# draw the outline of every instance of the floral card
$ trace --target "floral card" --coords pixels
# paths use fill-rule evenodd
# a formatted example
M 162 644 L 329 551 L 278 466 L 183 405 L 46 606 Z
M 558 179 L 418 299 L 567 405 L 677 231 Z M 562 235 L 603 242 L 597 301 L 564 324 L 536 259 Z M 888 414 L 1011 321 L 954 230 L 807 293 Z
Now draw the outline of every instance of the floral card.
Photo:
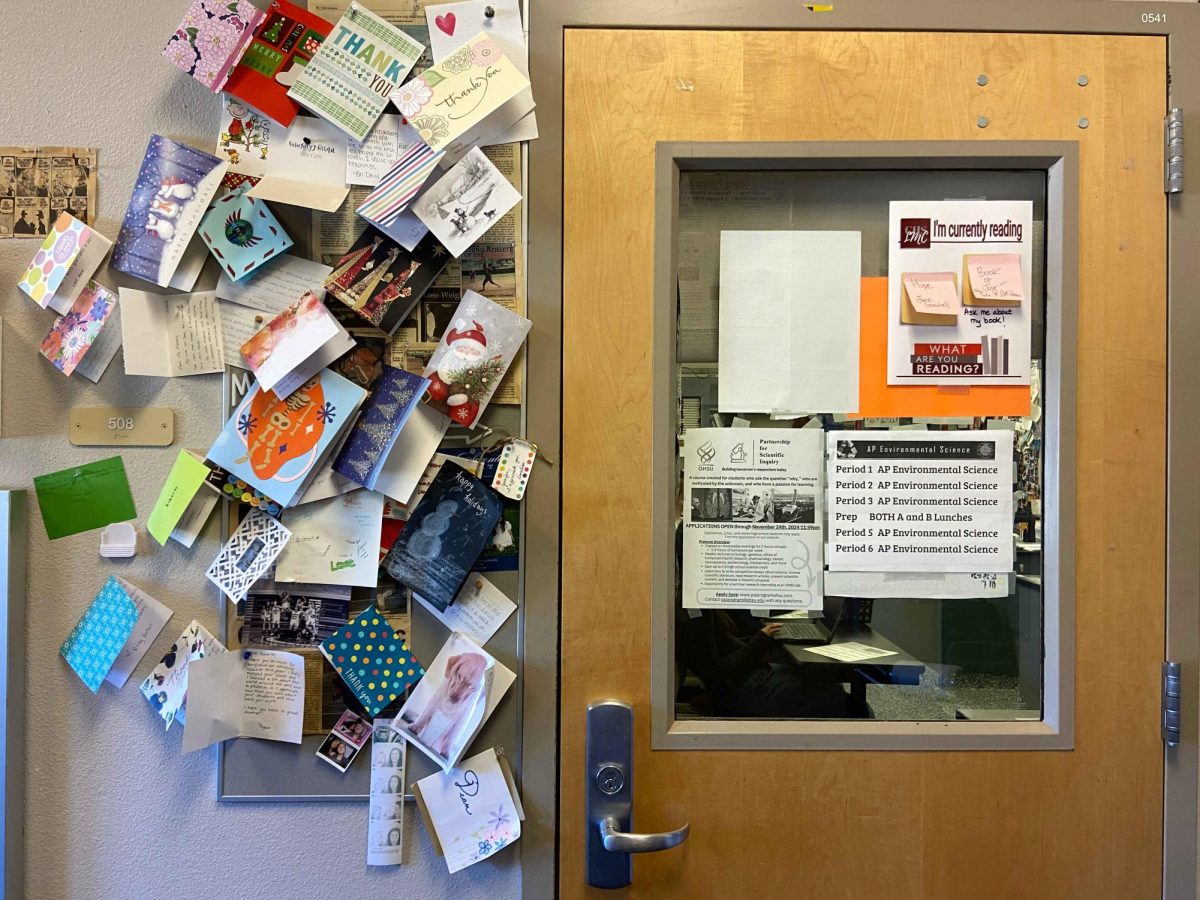
M 473 429 L 522 345 L 532 325 L 529 320 L 469 289 L 465 294 L 423 373 L 431 382 L 425 399 L 428 404 L 448 416 L 458 424 Z
M 414 783 L 414 793 L 436 848 L 444 858 L 451 874 L 493 855 L 519 838 L 524 814 L 514 780 L 505 758 L 491 748 L 468 759 L 449 771 L 431 775 Z
M 220 265 L 224 272 L 236 281 L 246 276 L 273 257 L 284 254 L 294 243 L 264 202 L 241 194 L 230 194 L 216 201 L 200 223 L 200 236 Z
M 223 87 L 234 65 L 238 62 L 253 36 L 254 29 L 263 20 L 263 13 L 247 0 L 192 0 L 187 13 L 163 50 L 163 56 L 175 66 L 215 92 Z
M 476 242 L 514 206 L 521 200 L 521 194 L 500 172 L 488 157 L 475 146 L 415 201 L 414 212 L 456 259 Z
M 341 17 L 288 93 L 289 97 L 334 124 L 352 138 L 363 141 L 384 110 L 389 95 L 400 85 L 421 55 L 424 45 L 357 3 L 352 3 L 346 13 Z
M 447 162 L 455 162 L 473 146 L 485 142 L 486 137 L 502 132 L 534 108 L 530 84 L 517 65 L 505 56 L 496 42 L 485 34 L 480 34 L 463 46 L 392 93 L 392 101 L 432 149 L 445 151 Z
M 331 23 L 319 16 L 284 0 L 272 0 L 268 7 L 267 14 L 255 33 L 244 55 L 232 71 L 225 86 L 226 91 L 264 113 L 282 126 L 289 126 L 299 110 L 298 104 L 287 96 L 288 91 L 317 51 L 332 27 Z
M 111 241 L 68 213 L 61 213 L 17 286 L 42 308 L 48 307 L 61 314 L 65 314 L 98 268 L 112 245 Z
M 180 273 L 182 281 L 175 278 L 188 246 L 228 167 L 227 163 L 212 155 L 159 135 L 151 135 L 113 252 L 111 267 L 117 270 L 160 286 L 191 290 L 201 267 L 185 267 Z M 201 265 L 203 260 L 203 247 L 199 248 Z
M 70 377 L 99 336 L 117 302 L 117 298 L 105 288 L 91 281 L 79 295 L 68 312 L 58 317 L 43 341 L 39 352 L 65 375 Z

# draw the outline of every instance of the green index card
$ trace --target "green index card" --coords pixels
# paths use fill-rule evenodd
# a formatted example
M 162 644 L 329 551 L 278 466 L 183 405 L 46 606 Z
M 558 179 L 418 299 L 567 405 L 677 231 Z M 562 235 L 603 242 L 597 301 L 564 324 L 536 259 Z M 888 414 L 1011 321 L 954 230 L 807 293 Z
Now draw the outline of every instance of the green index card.
M 135 518 L 137 514 L 121 456 L 117 456 L 35 477 L 33 481 L 47 536 L 52 540 L 102 527 L 112 523 Z

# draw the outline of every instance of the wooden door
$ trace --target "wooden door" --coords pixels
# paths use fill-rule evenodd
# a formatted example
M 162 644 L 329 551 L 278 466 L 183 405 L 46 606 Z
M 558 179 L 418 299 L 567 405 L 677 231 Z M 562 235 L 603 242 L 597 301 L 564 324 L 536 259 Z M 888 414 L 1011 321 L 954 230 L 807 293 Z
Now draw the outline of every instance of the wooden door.
M 1157 897 L 1160 889 L 1163 772 L 1156 688 L 1164 641 L 1166 210 L 1162 189 L 1162 121 L 1166 92 L 1165 40 L 1156 37 L 981 34 L 634 31 L 580 29 L 567 32 L 564 47 L 564 335 L 560 887 L 562 897 L 584 897 L 584 719 L 587 702 L 613 696 L 635 705 L 635 823 L 639 831 L 665 830 L 690 820 L 692 835 L 680 849 L 636 858 L 630 897 L 883 898 Z M 1076 140 L 1080 142 L 1080 296 L 1077 369 L 1076 748 L 1066 752 L 794 752 L 650 751 L 651 350 L 655 141 Z

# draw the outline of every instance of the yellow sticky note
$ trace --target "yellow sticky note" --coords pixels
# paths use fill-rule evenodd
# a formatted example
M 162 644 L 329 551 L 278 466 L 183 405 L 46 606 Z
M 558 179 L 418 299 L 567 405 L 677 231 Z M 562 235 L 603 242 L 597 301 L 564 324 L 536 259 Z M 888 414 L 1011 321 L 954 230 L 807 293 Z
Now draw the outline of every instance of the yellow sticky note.
M 181 450 L 160 493 L 147 523 L 147 529 L 160 545 L 165 545 L 182 516 L 209 474 L 209 470 L 203 461 L 186 450 Z

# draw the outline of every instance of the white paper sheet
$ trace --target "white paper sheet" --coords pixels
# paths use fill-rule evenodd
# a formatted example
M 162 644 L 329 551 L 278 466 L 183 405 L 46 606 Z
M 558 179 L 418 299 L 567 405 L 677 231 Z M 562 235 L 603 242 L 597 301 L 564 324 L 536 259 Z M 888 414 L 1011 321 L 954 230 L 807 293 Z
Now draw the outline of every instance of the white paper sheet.
M 418 402 L 405 423 L 380 471 L 376 484 L 376 490 L 402 504 L 407 503 L 420 480 L 449 426 L 449 418 Z
M 284 520 L 293 535 L 276 561 L 276 582 L 298 582 L 350 586 L 376 587 L 378 577 L 378 558 L 385 496 L 374 491 L 360 490 L 334 498 L 289 509 L 284 514 Z
M 861 233 L 809 231 L 721 231 L 719 294 L 719 369 L 718 406 L 721 412 L 856 412 L 858 405 Z
M 893 599 L 923 598 L 944 599 L 988 598 L 1005 597 L 1010 594 L 1010 573 L 946 573 L 874 572 L 850 572 L 828 571 L 823 575 L 826 596 L 836 596 Z
M 450 630 L 463 633 L 481 646 L 486 645 L 517 607 L 501 590 L 479 573 L 471 573 L 453 603 L 443 612 L 417 595 L 413 596 L 444 625 Z
M 341 205 L 350 190 L 345 182 L 347 151 L 347 136 L 327 120 L 298 115 L 282 140 L 272 143 L 265 174 L 260 182 L 248 192 L 250 196 L 270 201 L 333 212 Z
M 388 113 L 381 116 L 365 140 L 361 142 L 349 138 L 347 144 L 346 183 L 350 185 L 367 185 L 373 187 L 382 179 L 400 156 L 398 149 L 401 115 Z
M 174 377 L 223 372 L 224 354 L 219 306 L 213 292 L 165 296 L 121 287 L 120 295 L 122 342 L 125 349 L 124 360 L 126 374 L 165 377 Z
M 805 646 L 803 650 L 845 662 L 853 662 L 880 658 L 897 654 L 893 651 L 888 651 L 853 642 L 818 646 Z
M 139 614 L 133 630 L 104 680 L 121 689 L 173 614 L 167 607 L 123 578 L 117 578 L 119 583 L 133 602 Z
M 187 753 L 233 737 L 251 737 L 300 744 L 302 739 L 304 688 L 304 659 L 296 654 L 262 650 L 242 651 L 224 653 L 192 661 L 188 668 L 187 712 L 182 750 Z
M 310 291 L 323 300 L 325 296 L 324 281 L 332 270 L 329 266 L 293 255 L 283 255 L 269 261 L 235 284 L 223 271 L 215 290 L 217 298 L 276 315 L 300 298 L 306 291 Z

